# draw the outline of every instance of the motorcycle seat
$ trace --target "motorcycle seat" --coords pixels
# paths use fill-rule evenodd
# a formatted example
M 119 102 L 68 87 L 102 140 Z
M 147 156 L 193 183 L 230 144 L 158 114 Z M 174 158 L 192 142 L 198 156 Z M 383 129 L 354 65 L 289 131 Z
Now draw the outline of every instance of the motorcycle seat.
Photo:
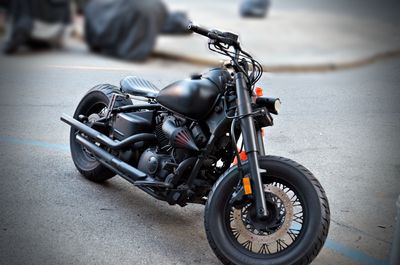
M 160 90 L 153 84 L 149 81 L 139 77 L 133 76 L 128 76 L 124 78 L 123 78 L 120 83 L 121 89 L 122 92 L 130 94 L 134 96 L 138 96 L 155 99 L 156 98 Z

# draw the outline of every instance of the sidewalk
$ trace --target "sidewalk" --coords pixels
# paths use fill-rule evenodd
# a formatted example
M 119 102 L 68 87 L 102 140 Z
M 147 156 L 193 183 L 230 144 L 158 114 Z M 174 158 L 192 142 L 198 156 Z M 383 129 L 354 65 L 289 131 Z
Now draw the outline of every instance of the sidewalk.
M 242 19 L 239 14 L 239 0 L 205 0 L 201 1 L 191 0 L 164 0 L 170 11 L 185 11 L 193 22 L 210 29 L 214 28 L 233 32 L 239 34 L 243 49 L 247 51 L 263 65 L 265 71 L 272 72 L 316 72 L 352 68 L 368 64 L 382 59 L 400 56 L 400 23 L 385 18 L 386 13 L 370 8 L 374 16 L 370 14 L 362 16 L 359 11 L 336 3 L 336 8 L 332 8 L 332 3 L 327 4 L 327 0 L 295 0 L 299 2 L 288 0 L 273 0 L 267 19 Z M 227 58 L 207 50 L 207 38 L 193 34 L 182 36 L 172 36 L 160 35 L 155 48 L 154 56 L 197 65 L 219 65 L 221 61 Z M 83 34 L 83 18 L 77 17 L 75 23 L 75 30 L 79 40 Z M 78 45 L 72 40 L 72 46 Z M 362 0 L 349 0 L 354 2 Z
M 238 11 L 239 1 L 226 0 L 212 1 L 208 0 L 204 1 L 186 0 L 187 1 L 169 0 L 166 2 L 170 10 L 184 10 L 194 22 L 205 27 L 231 31 L 239 34 L 243 49 L 247 50 L 269 70 L 301 69 L 318 70 L 324 70 L 362 65 L 380 58 L 400 55 L 400 34 L 397 26 L 380 20 L 357 16 L 352 16 L 347 12 L 329 12 L 329 9 L 317 12 L 304 6 L 303 8 L 274 8 L 274 0 L 267 19 L 241 19 Z M 159 55 L 186 61 L 207 64 L 216 64 L 222 58 L 207 50 L 207 40 L 200 36 L 160 36 L 154 52 Z

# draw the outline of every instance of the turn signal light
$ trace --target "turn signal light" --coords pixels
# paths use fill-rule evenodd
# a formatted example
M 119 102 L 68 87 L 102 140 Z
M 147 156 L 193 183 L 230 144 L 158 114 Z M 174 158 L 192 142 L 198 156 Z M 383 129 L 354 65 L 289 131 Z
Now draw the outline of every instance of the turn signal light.
M 245 151 L 241 151 L 239 154 L 240 160 L 243 161 L 247 160 L 247 155 Z
M 244 177 L 242 180 L 244 189 L 244 193 L 245 195 L 249 195 L 252 194 L 252 190 L 250 182 L 250 178 L 248 177 Z
M 256 87 L 255 89 L 255 93 L 257 97 L 259 97 L 263 96 L 263 89 L 260 87 Z
M 247 160 L 247 153 L 246 155 L 245 151 L 242 151 L 239 153 L 239 157 L 241 161 L 243 161 Z M 237 158 L 236 155 L 232 164 L 235 165 L 237 165 L 238 161 L 237 162 Z

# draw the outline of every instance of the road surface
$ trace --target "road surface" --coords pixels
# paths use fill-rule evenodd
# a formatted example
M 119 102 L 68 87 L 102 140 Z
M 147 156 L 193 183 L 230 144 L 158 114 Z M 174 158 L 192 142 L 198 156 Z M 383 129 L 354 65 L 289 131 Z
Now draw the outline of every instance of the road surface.
M 22 54 L 13 58 L 1 57 L 0 76 L 0 125 L 0 164 L 1 168 L 0 189 L 0 264 L 220 264 L 208 246 L 203 227 L 203 206 L 193 205 L 183 208 L 157 201 L 117 176 L 103 185 L 91 183 L 80 176 L 70 158 L 68 143 L 69 128 L 58 119 L 62 113 L 72 114 L 79 100 L 89 88 L 100 83 L 118 84 L 119 80 L 128 74 L 141 75 L 161 87 L 202 69 L 198 67 L 153 59 L 145 64 L 129 64 L 87 54 L 78 50 L 34 54 Z M 399 143 L 400 119 L 399 60 L 390 60 L 358 69 L 320 74 L 265 74 L 260 83 L 267 95 L 279 96 L 283 103 L 282 114 L 275 118 L 275 126 L 266 131 L 267 153 L 286 156 L 304 164 L 319 178 L 329 197 L 332 214 L 332 222 L 328 240 L 324 248 L 313 264 L 385 264 L 388 258 L 396 211 L 395 202 L 400 190 L 400 147 Z

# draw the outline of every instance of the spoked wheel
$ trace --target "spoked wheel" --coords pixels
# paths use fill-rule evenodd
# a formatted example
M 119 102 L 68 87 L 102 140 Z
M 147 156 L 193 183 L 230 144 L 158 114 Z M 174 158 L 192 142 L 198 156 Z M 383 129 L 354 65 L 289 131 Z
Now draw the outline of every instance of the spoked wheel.
M 309 264 L 316 257 L 323 245 L 328 233 L 330 216 L 327 198 L 320 184 L 308 170 L 291 160 L 278 157 L 269 156 L 260 158 L 260 167 L 266 169 L 266 173 L 262 173 L 264 192 L 269 213 L 267 219 L 257 219 L 255 207 L 251 200 L 235 206 L 231 205 L 231 199 L 239 183 L 239 176 L 237 170 L 231 170 L 218 181 L 212 191 L 206 206 L 205 221 L 207 236 L 211 246 L 218 257 L 225 264 Z
M 79 133 L 76 129 L 71 128 L 70 137 L 70 145 L 72 158 L 76 167 L 81 174 L 88 179 L 97 182 L 102 182 L 116 175 L 110 170 L 101 164 L 92 154 L 92 153 L 76 141 L 76 134 Z M 121 93 L 117 87 L 107 84 L 99 85 L 93 88 L 83 97 L 74 114 L 74 118 L 78 119 L 80 115 L 85 115 L 88 119 L 87 123 L 90 124 L 105 116 L 107 108 L 113 94 L 116 93 Z M 122 97 L 118 97 L 115 103 L 115 107 L 132 104 L 131 100 Z M 97 130 L 106 135 L 110 133 L 107 128 L 96 128 Z
M 238 209 L 233 206 L 228 206 L 229 214 L 229 218 L 225 218 L 229 223 L 226 224 L 232 235 L 240 245 L 247 249 L 251 252 L 261 254 L 273 254 L 281 252 L 291 246 L 299 236 L 303 226 L 304 218 L 304 210 L 299 198 L 292 189 L 277 181 L 268 184 L 264 184 L 264 191 L 269 212 L 267 220 L 257 220 L 256 214 L 256 210 L 253 204 L 249 203 L 242 208 Z

